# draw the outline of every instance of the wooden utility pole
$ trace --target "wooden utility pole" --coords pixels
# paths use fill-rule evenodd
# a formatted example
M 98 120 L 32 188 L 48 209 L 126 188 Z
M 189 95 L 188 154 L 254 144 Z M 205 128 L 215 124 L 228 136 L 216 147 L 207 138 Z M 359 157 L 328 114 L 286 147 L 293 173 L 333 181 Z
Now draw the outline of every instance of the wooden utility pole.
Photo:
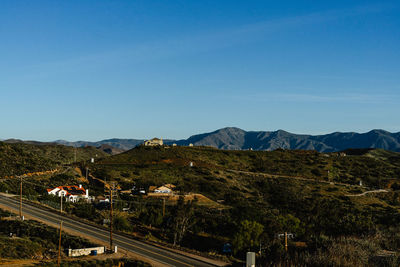
M 22 220 L 22 176 L 20 176 L 20 202 L 19 215 Z
M 113 237 L 112 232 L 113 228 L 112 230 L 113 216 L 113 187 L 114 186 L 110 187 L 110 250 L 112 253 L 113 249 Z
M 76 153 L 77 155 L 76 147 L 74 147 L 74 163 L 76 163 Z
M 286 231 L 285 233 L 285 250 L 287 253 L 288 249 L 288 236 Z
M 58 252 L 58 256 L 57 265 L 60 266 L 61 260 L 61 244 L 62 230 L 62 226 L 63 222 L 61 219 L 60 226 L 60 232 L 59 239 Z

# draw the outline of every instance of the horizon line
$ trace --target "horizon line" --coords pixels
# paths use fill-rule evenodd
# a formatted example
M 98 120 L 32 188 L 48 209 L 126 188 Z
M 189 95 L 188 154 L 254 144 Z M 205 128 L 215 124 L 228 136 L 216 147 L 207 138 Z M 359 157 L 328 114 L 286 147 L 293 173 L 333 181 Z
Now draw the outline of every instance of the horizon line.
M 116 139 L 121 140 L 136 140 L 140 141 L 145 140 L 149 140 L 156 137 L 164 140 L 173 141 L 186 140 L 193 136 L 204 134 L 210 134 L 222 130 L 231 128 L 235 128 L 247 132 L 274 132 L 283 131 L 292 134 L 296 135 L 319 136 L 332 134 L 337 133 L 341 133 L 345 134 L 348 133 L 365 134 L 374 131 L 383 131 L 392 134 L 400 133 L 400 131 L 396 131 L 392 132 L 384 129 L 379 129 L 377 128 L 366 131 L 336 131 L 324 133 L 297 133 L 281 129 L 273 130 L 245 130 L 239 127 L 233 126 L 226 126 L 228 127 L 223 127 L 213 131 L 209 131 L 190 135 L 189 137 L 176 139 L 177 138 L 164 138 L 161 136 L 154 136 L 150 138 L 127 138 L 121 137 L 123 138 L 116 137 L 104 138 L 93 141 L 94 140 L 83 140 L 83 139 L 72 141 L 64 139 L 45 140 L 35 139 L 28 139 L 12 138 L 14 137 L 8 138 L 0 138 L 0 142 L 3 142 L 11 140 L 26 142 L 56 143 L 62 141 L 74 143 L 81 142 L 89 142 L 94 143 L 103 141 L 108 140 Z

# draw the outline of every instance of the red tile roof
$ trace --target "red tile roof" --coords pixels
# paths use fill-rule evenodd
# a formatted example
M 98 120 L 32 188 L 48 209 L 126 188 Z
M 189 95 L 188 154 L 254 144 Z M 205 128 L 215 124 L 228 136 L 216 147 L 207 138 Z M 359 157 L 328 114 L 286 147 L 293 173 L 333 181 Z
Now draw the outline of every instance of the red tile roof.
M 79 188 L 79 186 L 73 185 L 71 186 L 59 186 L 55 188 L 51 189 L 47 189 L 48 193 L 49 192 L 57 188 L 61 190 L 63 190 L 67 192 L 66 196 L 73 195 L 82 195 L 86 194 L 86 190 L 83 187 Z

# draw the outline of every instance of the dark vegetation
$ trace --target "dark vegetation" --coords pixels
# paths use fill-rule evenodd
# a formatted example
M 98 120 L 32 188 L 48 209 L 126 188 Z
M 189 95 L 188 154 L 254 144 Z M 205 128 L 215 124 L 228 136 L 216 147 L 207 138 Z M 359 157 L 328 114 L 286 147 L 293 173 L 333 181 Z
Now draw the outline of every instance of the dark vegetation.
M 226 253 L 228 257 L 243 259 L 246 251 L 262 251 L 258 261 L 267 266 L 282 266 L 289 261 L 292 265 L 327 266 L 397 266 L 397 254 L 400 249 L 400 180 L 400 153 L 381 150 L 350 150 L 343 153 L 320 153 L 313 151 L 298 151 L 278 150 L 269 152 L 253 151 L 225 151 L 204 147 L 141 147 L 97 161 L 93 164 L 82 163 L 81 169 L 89 168 L 91 174 L 100 179 L 116 181 L 123 190 L 134 187 L 147 189 L 151 185 L 159 186 L 169 182 L 176 185 L 176 190 L 182 194 L 190 192 L 199 193 L 223 205 L 203 206 L 200 201 L 184 202 L 181 198 L 178 202 L 167 201 L 163 217 L 163 200 L 147 198 L 141 195 L 116 195 L 114 225 L 117 230 L 137 233 L 149 240 L 168 243 L 212 254 L 222 254 L 223 243 L 232 243 L 232 251 Z M 59 199 L 46 196 L 43 192 L 45 186 L 80 182 L 74 172 L 65 172 L 26 186 L 26 194 L 38 200 L 57 204 Z M 79 204 L 65 206 L 66 211 L 98 223 L 108 216 L 108 204 Z M 104 195 L 104 184 L 94 181 L 86 181 L 85 186 L 89 186 L 91 194 Z M 285 252 L 282 238 L 277 235 L 288 231 L 294 235 L 289 241 L 289 250 Z M 388 193 L 373 193 L 358 197 L 353 195 L 380 188 L 388 189 Z M 0 183 L 17 193 L 18 181 Z M 358 186 L 360 180 L 365 187 Z M 386 250 L 393 254 L 384 254 Z
M 0 209 L 0 258 L 5 259 L 28 259 L 41 260 L 40 263 L 35 264 L 35 266 L 57 266 L 56 260 L 58 251 L 59 230 L 40 223 L 35 221 L 28 220 L 22 221 L 18 220 L 15 215 L 7 211 Z M 139 261 L 126 258 L 116 258 L 104 260 L 71 260 L 65 261 L 65 259 L 61 262 L 61 266 L 101 266 L 108 267 L 117 266 L 122 263 L 124 266 L 143 267 L 150 266 L 149 264 Z M 100 246 L 85 239 L 63 233 L 62 236 L 62 255 L 64 259 L 64 252 L 68 249 L 91 247 L 95 247 Z
M 59 230 L 40 223 L 36 221 L 27 220 L 23 221 L 16 219 L 15 215 L 0 209 L 0 258 L 21 259 L 48 259 L 55 258 L 57 254 L 59 238 Z M 63 233 L 62 236 L 62 251 L 69 248 L 75 248 L 94 247 L 98 245 L 92 243 L 85 239 Z
M 180 147 L 159 147 L 151 148 L 142 146 L 121 154 L 106 158 L 91 166 L 95 171 L 95 176 L 110 180 L 116 180 L 123 186 L 130 186 L 134 182 L 145 187 L 152 185 L 160 185 L 164 183 L 174 183 L 181 189 L 185 191 L 200 192 L 214 198 L 223 198 L 227 192 L 220 187 L 232 186 L 233 191 L 249 191 L 249 186 L 253 188 L 258 180 L 245 178 L 252 175 L 238 174 L 229 170 L 256 172 L 279 176 L 300 177 L 310 179 L 356 185 L 361 179 L 364 185 L 376 188 L 385 187 L 389 181 L 398 179 L 400 175 L 400 153 L 377 150 L 367 150 L 356 156 L 349 155 L 345 156 L 341 153 L 320 153 L 313 151 L 300 151 L 278 150 L 269 152 L 261 151 L 226 151 L 203 147 L 184 148 Z M 190 162 L 194 162 L 194 167 L 189 167 Z
M 400 239 L 394 237 L 395 243 L 389 236 L 400 229 L 399 194 L 396 190 L 400 176 L 400 154 L 381 150 L 354 150 L 343 153 L 320 153 L 313 151 L 296 151 L 278 150 L 270 152 L 250 151 L 223 151 L 211 148 L 199 147 L 187 148 L 175 147 L 139 147 L 132 150 L 100 161 L 91 167 L 96 177 L 116 180 L 125 188 L 130 188 L 133 184 L 147 189 L 149 185 L 175 184 L 180 192 L 195 192 L 203 194 L 215 201 L 223 199 L 226 209 L 218 210 L 196 206 L 192 212 L 183 211 L 188 208 L 175 206 L 167 207 L 166 217 L 160 216 L 162 210 L 161 203 L 133 208 L 137 215 L 136 219 L 130 218 L 133 224 L 143 224 L 160 230 L 151 232 L 151 238 L 158 238 L 198 250 L 221 252 L 222 245 L 227 241 L 233 244 L 233 255 L 242 259 L 247 250 L 259 251 L 261 243 L 262 255 L 269 255 L 259 259 L 266 264 L 277 264 L 285 262 L 283 240 L 276 236 L 285 232 L 293 233 L 295 237 L 289 240 L 289 252 L 286 256 L 304 263 L 315 265 L 319 261 L 323 263 L 331 262 L 348 266 L 372 264 L 388 257 L 378 257 L 378 252 L 384 250 L 397 251 L 400 247 Z M 392 187 L 393 191 L 387 193 L 367 195 L 363 197 L 350 197 L 346 195 L 363 193 L 367 188 L 357 186 L 360 180 L 370 189 L 387 188 Z M 188 227 L 183 237 L 177 239 L 179 224 L 176 219 L 177 210 L 187 215 Z M 352 241 L 354 245 L 354 254 L 333 259 L 337 252 L 346 249 Z M 374 247 L 373 251 L 366 250 L 365 243 Z M 361 260 L 354 255 L 367 252 Z M 301 240 L 307 247 L 296 247 Z M 140 202 L 140 197 L 129 199 Z M 397 261 L 393 257 L 388 260 Z M 193 161 L 193 167 L 188 166 Z
M 69 164 L 73 162 L 75 157 L 75 148 L 61 145 L 37 145 L 18 143 L 8 143 L 0 142 L 0 177 L 17 175 L 21 175 L 26 173 L 53 169 L 65 164 Z M 87 147 L 83 148 L 76 148 L 76 161 L 83 161 L 88 160 L 91 158 L 99 158 L 108 156 L 108 154 L 93 147 Z
M 134 260 L 125 258 L 115 259 L 110 258 L 106 260 L 80 260 L 61 262 L 60 266 L 63 267 L 112 267 L 117 266 L 138 267 L 148 267 L 152 266 L 148 264 L 141 261 Z M 46 262 L 48 263 L 40 263 L 35 266 L 57 267 L 57 263 L 50 263 Z

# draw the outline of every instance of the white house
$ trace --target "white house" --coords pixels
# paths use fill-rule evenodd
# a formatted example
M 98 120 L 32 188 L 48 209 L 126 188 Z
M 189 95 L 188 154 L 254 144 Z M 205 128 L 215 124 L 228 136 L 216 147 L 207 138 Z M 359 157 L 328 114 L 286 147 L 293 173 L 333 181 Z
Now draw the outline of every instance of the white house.
M 171 184 L 166 184 L 164 185 L 159 187 L 155 189 L 154 188 L 154 193 L 165 193 L 169 194 L 173 193 L 173 188 L 174 190 L 175 186 Z
M 50 195 L 54 195 L 60 197 L 62 196 L 65 197 L 66 201 L 71 202 L 76 202 L 80 200 L 81 199 L 83 199 L 87 201 L 91 201 L 93 197 L 91 197 L 90 198 L 88 189 L 85 190 L 82 186 L 82 185 L 77 186 L 73 185 L 74 186 L 61 186 L 51 189 L 47 189 L 48 194 Z
M 166 193 L 170 194 L 172 191 L 171 189 L 164 186 L 161 186 L 154 190 L 154 193 Z

